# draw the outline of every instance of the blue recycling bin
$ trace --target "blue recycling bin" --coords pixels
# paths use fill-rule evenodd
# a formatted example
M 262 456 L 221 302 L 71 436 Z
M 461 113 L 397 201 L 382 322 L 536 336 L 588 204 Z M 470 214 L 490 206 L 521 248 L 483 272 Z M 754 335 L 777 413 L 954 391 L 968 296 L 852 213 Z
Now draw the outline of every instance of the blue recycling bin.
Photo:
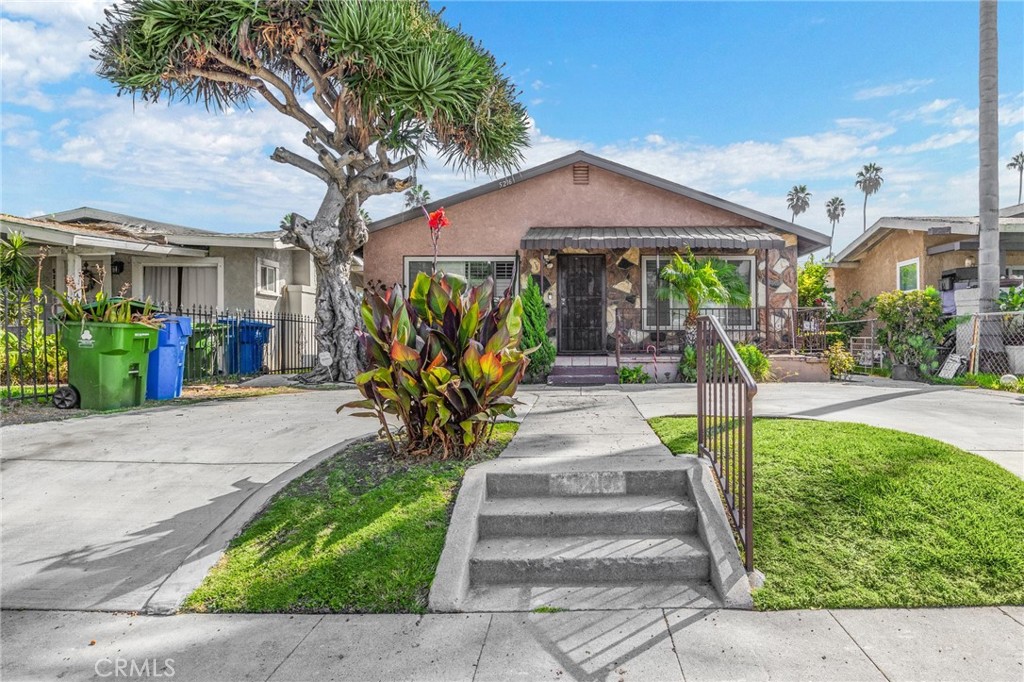
M 187 317 L 162 315 L 157 317 L 164 323 L 158 334 L 157 347 L 149 353 L 146 392 L 146 398 L 150 400 L 168 400 L 180 397 L 182 392 L 186 350 L 192 331 L 191 319 Z
M 228 374 L 239 374 L 244 375 L 261 373 L 263 364 L 264 347 L 269 339 L 269 333 L 274 325 L 264 322 L 249 319 L 221 318 L 217 322 L 227 325 L 227 332 L 224 352 L 225 356 L 225 366 Z

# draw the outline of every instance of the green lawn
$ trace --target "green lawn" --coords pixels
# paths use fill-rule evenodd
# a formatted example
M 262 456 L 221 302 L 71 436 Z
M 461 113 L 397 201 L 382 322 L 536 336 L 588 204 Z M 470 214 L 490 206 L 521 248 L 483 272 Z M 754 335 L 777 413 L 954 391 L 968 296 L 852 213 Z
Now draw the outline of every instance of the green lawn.
M 515 433 L 517 424 L 497 424 L 492 442 L 471 462 L 395 460 L 383 441 L 367 442 L 350 447 L 287 486 L 255 520 L 231 544 L 224 557 L 186 601 L 183 610 L 207 612 L 425 612 L 429 590 L 445 539 L 453 496 L 468 466 L 500 454 Z
M 859 424 L 759 418 L 754 425 L 755 469 L 755 566 L 766 575 L 765 585 L 754 593 L 758 609 L 857 607 L 899 607 L 1024 604 L 1024 482 L 993 462 L 928 438 Z M 667 417 L 650 420 L 654 429 L 674 454 L 696 451 L 696 418 Z

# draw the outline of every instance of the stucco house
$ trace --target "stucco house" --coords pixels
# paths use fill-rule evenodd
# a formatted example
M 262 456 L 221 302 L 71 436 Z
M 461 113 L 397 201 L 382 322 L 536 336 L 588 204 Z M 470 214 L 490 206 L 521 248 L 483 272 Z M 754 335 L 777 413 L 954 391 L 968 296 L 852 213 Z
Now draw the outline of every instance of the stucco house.
M 309 253 L 282 241 L 280 231 L 227 234 L 85 207 L 29 218 L 0 214 L 0 233 L 21 232 L 31 246 L 47 248 L 42 274 L 44 286 L 63 290 L 66 275 L 85 272 L 95 276 L 101 267 L 107 274 L 102 286 L 108 295 L 119 292 L 126 284 L 133 297 L 152 300 L 173 309 L 197 306 L 212 309 L 314 315 L 315 271 Z
M 689 248 L 699 255 L 714 254 L 733 263 L 748 281 L 754 304 L 750 308 L 718 311 L 732 333 L 762 340 L 792 329 L 792 314 L 797 305 L 796 270 L 798 257 L 829 245 L 829 236 L 582 151 L 564 157 L 428 204 L 428 211 L 444 206 L 452 224 L 440 236 L 439 267 L 465 276 L 475 283 L 493 275 L 499 288 L 525 286 L 531 276 L 537 280 L 550 311 L 549 330 L 560 355 L 606 356 L 620 349 L 623 341 L 642 353 L 648 341 L 659 344 L 667 332 L 682 329 L 686 303 L 657 300 L 658 269 L 676 252 Z M 424 215 L 418 208 L 372 223 L 364 253 L 366 286 L 408 283 L 418 272 L 431 270 L 432 249 Z
M 866 299 L 886 291 L 922 289 L 931 286 L 942 292 L 945 312 L 963 314 L 977 311 L 977 261 L 979 223 L 977 215 L 954 217 L 883 217 L 838 254 L 830 263 L 837 301 L 844 301 L 856 291 Z M 1024 204 L 1001 209 L 999 218 L 1001 250 L 1005 253 L 1002 273 L 1005 286 L 1024 277 Z

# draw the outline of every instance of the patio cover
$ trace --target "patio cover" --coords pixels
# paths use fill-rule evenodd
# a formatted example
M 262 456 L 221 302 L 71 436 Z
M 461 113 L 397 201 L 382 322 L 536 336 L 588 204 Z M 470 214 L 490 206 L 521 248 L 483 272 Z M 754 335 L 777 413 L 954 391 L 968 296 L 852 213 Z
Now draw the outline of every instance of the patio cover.
M 530 227 L 519 243 L 522 249 L 558 249 L 568 247 L 595 249 L 628 248 L 632 247 L 651 248 L 675 248 L 754 249 L 785 248 L 785 241 L 779 234 L 759 228 L 749 227 Z

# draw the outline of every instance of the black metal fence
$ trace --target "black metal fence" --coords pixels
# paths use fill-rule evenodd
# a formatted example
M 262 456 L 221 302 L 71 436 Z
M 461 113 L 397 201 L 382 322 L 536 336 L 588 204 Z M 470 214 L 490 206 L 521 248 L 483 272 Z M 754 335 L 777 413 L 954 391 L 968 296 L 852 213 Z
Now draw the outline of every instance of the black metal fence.
M 765 350 L 794 350 L 804 353 L 821 353 L 827 348 L 826 308 L 790 308 L 768 309 L 762 308 L 702 308 L 700 313 L 717 318 L 725 334 L 734 343 L 752 343 Z M 622 354 L 649 353 L 653 350 L 658 354 L 681 353 L 686 346 L 693 345 L 694 329 L 686 324 L 688 309 L 653 306 L 636 308 L 620 307 L 616 309 L 615 334 L 617 351 Z
M 314 319 L 303 315 L 266 311 L 224 311 L 202 306 L 180 307 L 156 305 L 157 312 L 190 318 L 192 330 L 185 356 L 184 382 L 197 383 L 270 373 L 298 373 L 312 370 L 317 365 L 318 349 Z M 0 341 L 0 400 L 46 400 L 60 386 L 67 383 L 68 356 L 60 342 L 59 305 L 53 294 L 19 293 L 4 291 L 1 298 L 4 331 Z
M 753 570 L 753 400 L 757 392 L 757 386 L 724 328 L 715 317 L 704 315 L 698 319 L 696 334 L 698 442 L 698 456 L 708 457 L 718 480 L 728 513 L 743 546 L 745 566 L 748 572 Z

